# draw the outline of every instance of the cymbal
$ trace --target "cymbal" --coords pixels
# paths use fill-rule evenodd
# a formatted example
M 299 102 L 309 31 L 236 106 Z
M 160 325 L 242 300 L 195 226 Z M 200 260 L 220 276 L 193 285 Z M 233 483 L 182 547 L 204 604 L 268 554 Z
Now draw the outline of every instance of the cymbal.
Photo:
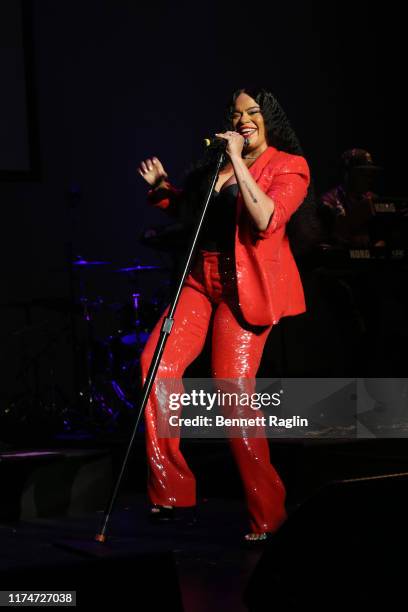
M 84 267 L 102 265 L 109 265 L 110 263 L 111 262 L 101 261 L 94 261 L 86 260 L 82 258 L 77 258 L 79 259 L 75 259 L 72 263 L 72 265 L 77 266 L 82 266 Z
M 127 272 L 136 271 L 138 272 L 156 270 L 161 270 L 165 269 L 161 266 L 149 265 L 134 265 L 136 266 L 127 267 L 118 269 L 117 272 Z

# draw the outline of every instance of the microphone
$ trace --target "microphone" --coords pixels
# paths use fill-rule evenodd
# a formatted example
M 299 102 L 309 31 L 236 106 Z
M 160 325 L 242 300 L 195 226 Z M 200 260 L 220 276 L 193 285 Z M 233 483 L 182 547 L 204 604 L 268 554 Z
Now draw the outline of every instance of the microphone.
M 226 148 L 228 144 L 228 142 L 226 139 L 218 137 L 214 137 L 216 138 L 206 138 L 202 141 L 206 147 L 217 148 Z M 248 146 L 249 142 L 249 138 L 245 138 L 244 143 L 244 147 Z
M 225 149 L 228 143 L 228 141 L 219 137 L 215 137 L 213 138 L 206 138 L 203 140 L 203 144 L 207 147 Z

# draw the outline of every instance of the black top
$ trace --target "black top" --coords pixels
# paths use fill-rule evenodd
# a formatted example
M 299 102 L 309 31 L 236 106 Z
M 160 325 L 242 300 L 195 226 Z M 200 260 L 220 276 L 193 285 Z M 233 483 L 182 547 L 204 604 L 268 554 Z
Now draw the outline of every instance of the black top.
M 233 183 L 222 189 L 220 192 L 214 191 L 206 214 L 199 241 L 199 248 L 209 251 L 230 252 L 234 252 L 234 247 L 236 216 L 236 202 L 239 188 L 237 184 Z

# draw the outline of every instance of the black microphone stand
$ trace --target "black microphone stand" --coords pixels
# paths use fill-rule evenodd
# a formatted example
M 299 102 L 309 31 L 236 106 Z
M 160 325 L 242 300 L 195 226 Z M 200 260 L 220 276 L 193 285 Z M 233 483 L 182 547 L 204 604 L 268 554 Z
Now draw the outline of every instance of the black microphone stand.
M 125 456 L 109 502 L 105 511 L 101 531 L 95 536 L 95 540 L 102 543 L 106 542 L 106 534 L 111 515 L 113 510 L 133 445 L 139 423 L 150 395 L 150 394 L 167 340 L 171 332 L 174 321 L 174 315 L 185 279 L 190 269 L 191 264 L 196 248 L 201 230 L 214 189 L 218 177 L 219 171 L 225 157 L 225 149 L 228 143 L 223 141 L 221 150 L 218 156 L 216 167 L 210 186 L 207 193 L 200 217 L 192 240 L 188 250 L 181 276 L 172 301 L 170 305 L 168 314 L 164 319 L 159 337 L 146 379 L 141 392 L 141 402 L 139 411 Z

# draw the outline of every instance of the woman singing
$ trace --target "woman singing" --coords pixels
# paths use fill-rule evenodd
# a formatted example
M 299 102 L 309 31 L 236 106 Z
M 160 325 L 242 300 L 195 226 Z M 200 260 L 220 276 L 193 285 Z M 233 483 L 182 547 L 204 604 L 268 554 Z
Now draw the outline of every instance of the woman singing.
M 210 321 L 213 313 L 211 369 L 213 378 L 238 380 L 255 379 L 268 335 L 281 318 L 305 312 L 303 287 L 291 248 L 286 225 L 308 195 L 309 170 L 296 137 L 284 113 L 274 96 L 265 90 L 255 91 L 242 89 L 234 93 L 227 115 L 226 130 L 215 135 L 227 141 L 225 162 L 220 171 L 199 242 L 195 263 L 184 284 L 175 314 L 173 329 L 168 339 L 157 374 L 158 378 L 182 378 L 184 371 L 202 351 Z M 248 541 L 263 540 L 276 531 L 286 519 L 284 484 L 270 461 L 268 441 L 264 438 L 235 437 L 229 440 L 243 483 L 249 515 L 250 532 L 244 537 Z M 195 478 L 180 451 L 179 438 L 159 438 L 157 430 L 158 401 L 154 386 L 145 410 L 147 456 L 149 469 L 148 492 L 153 517 L 170 517 L 177 506 L 194 506 L 196 502 Z M 215 164 L 210 160 L 197 166 L 188 176 L 183 191 L 173 187 L 161 162 L 154 157 L 141 162 L 138 171 L 151 187 L 149 197 L 151 204 L 172 212 L 183 209 L 194 217 L 195 205 L 201 205 Z M 146 377 L 167 309 L 151 334 L 140 359 L 143 382 Z

